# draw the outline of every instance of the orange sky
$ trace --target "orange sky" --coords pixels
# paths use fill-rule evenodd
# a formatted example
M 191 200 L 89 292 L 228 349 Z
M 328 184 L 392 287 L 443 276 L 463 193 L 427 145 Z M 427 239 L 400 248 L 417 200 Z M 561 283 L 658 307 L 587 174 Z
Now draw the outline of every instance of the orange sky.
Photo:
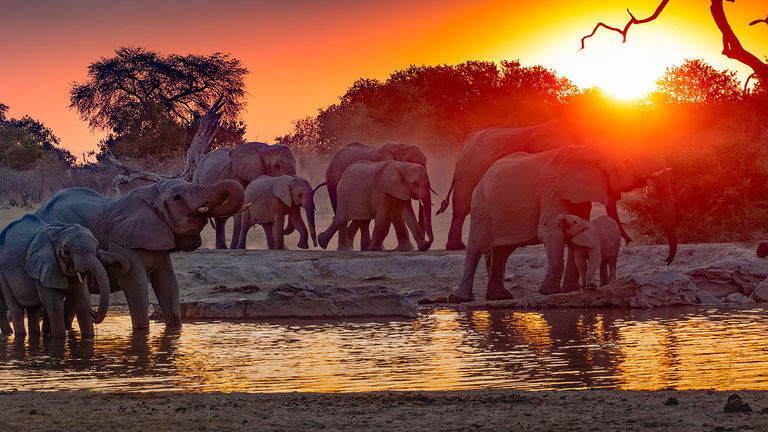
M 650 15 L 658 1 L 616 0 L 553 1 L 377 0 L 296 0 L 270 1 L 220 0 L 216 2 L 194 0 L 157 2 L 148 0 L 136 0 L 122 4 L 92 0 L 0 1 L 0 100 L 10 107 L 10 116 L 30 115 L 50 127 L 66 147 L 77 154 L 95 148 L 103 132 L 92 133 L 75 112 L 68 109 L 70 83 L 85 80 L 87 65 L 123 45 L 140 46 L 165 53 L 194 53 L 229 52 L 251 70 L 245 81 L 249 105 L 244 115 L 248 139 L 268 141 L 291 130 L 291 121 L 317 113 L 317 109 L 333 103 L 359 77 L 386 78 L 392 71 L 413 64 L 457 63 L 466 60 L 518 59 L 525 65 L 541 64 L 555 69 L 581 86 L 599 85 L 616 96 L 632 97 L 647 91 L 667 66 L 681 63 L 684 58 L 701 58 L 716 67 L 745 71 L 743 66 L 722 56 L 720 38 L 705 0 L 672 0 L 658 21 L 632 28 L 628 44 L 621 44 L 619 34 L 602 32 L 587 42 L 587 49 L 578 53 L 580 37 L 590 32 L 598 19 L 620 27 L 627 21 L 626 7 L 639 17 Z M 724 5 L 730 21 L 745 47 L 763 59 L 768 53 L 768 25 L 748 26 L 748 21 L 768 15 L 766 0 L 740 0 Z

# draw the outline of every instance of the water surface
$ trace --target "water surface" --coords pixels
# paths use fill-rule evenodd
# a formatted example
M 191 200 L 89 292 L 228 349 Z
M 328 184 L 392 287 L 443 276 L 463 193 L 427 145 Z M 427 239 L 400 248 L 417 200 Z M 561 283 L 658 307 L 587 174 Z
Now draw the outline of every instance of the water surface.
M 169 332 L 155 322 L 149 332 L 131 332 L 129 316 L 111 315 L 98 327 L 95 339 L 83 339 L 74 334 L 61 343 L 0 337 L 0 389 L 39 390 L 80 389 L 111 391 L 150 391 L 154 390 L 275 392 L 298 391 L 454 390 L 461 389 L 510 388 L 523 390 L 586 389 L 768 389 L 768 315 L 763 307 L 747 309 L 683 308 L 650 311 L 598 310 L 517 312 L 500 310 L 459 312 L 452 310 L 436 310 L 411 321 L 369 322 L 273 322 L 239 323 L 215 322 L 186 323 L 181 331 Z

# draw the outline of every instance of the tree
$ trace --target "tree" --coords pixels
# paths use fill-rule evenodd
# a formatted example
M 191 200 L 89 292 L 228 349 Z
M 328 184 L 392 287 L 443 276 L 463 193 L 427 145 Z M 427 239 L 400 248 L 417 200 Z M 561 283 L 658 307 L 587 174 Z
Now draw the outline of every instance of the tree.
M 134 156 L 175 153 L 188 147 L 201 115 L 218 97 L 223 96 L 226 101 L 221 126 L 236 140 L 242 140 L 244 128 L 239 119 L 239 112 L 245 106 L 244 76 L 248 72 L 239 61 L 222 52 L 209 55 L 164 55 L 138 47 L 121 47 L 116 50 L 114 57 L 102 59 L 88 66 L 88 80 L 82 83 L 74 83 L 70 93 L 70 104 L 93 129 L 106 129 L 112 132 L 102 144 L 102 150 L 110 150 L 117 155 L 126 154 Z
M 20 119 L 7 118 L 6 114 L 8 106 L 0 103 L 0 164 L 19 170 L 29 169 L 35 162 L 47 154 L 53 155 L 57 159 L 70 166 L 75 162 L 74 156 L 68 151 L 59 147 L 59 140 L 47 126 L 29 116 L 25 116 Z
M 722 53 L 727 57 L 738 61 L 753 69 L 753 74 L 761 83 L 768 83 L 768 62 L 763 62 L 756 56 L 743 48 L 738 38 L 735 34 L 730 26 L 723 7 L 723 0 L 711 0 L 710 5 L 710 12 L 722 36 L 723 49 Z M 623 42 L 626 42 L 627 34 L 633 24 L 643 24 L 657 19 L 670 0 L 662 0 L 652 15 L 644 19 L 638 19 L 628 10 L 630 19 L 622 29 L 604 24 L 600 22 L 596 25 L 591 34 L 584 36 L 581 40 L 581 49 L 585 49 L 585 40 L 595 35 L 595 34 L 600 27 L 617 32 L 623 36 Z M 760 23 L 764 23 L 768 24 L 768 16 L 764 19 L 753 20 L 749 25 L 756 25 Z M 724 0 L 734 3 L 736 0 Z
M 656 81 L 657 88 L 649 97 L 654 100 L 660 100 L 672 104 L 685 104 L 701 106 L 712 103 L 734 102 L 741 98 L 741 83 L 736 77 L 736 73 L 728 70 L 718 70 L 699 59 L 684 61 L 682 66 L 667 68 L 665 74 Z

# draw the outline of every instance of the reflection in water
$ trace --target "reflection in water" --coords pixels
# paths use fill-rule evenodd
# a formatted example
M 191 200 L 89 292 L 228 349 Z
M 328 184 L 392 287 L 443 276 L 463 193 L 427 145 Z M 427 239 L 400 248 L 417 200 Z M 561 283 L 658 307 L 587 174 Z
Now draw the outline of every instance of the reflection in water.
M 511 388 L 530 390 L 604 388 L 637 389 L 768 389 L 768 319 L 763 308 L 736 310 L 690 308 L 642 312 L 622 310 L 517 312 L 500 310 L 459 312 L 439 309 L 412 321 L 374 322 L 337 322 L 189 323 L 180 331 L 167 331 L 155 324 L 150 332 L 131 332 L 129 316 L 109 316 L 98 328 L 95 340 L 72 335 L 65 341 L 0 337 L 0 389 L 41 390 L 72 389 L 141 391 L 166 390 L 217 391 L 346 391 Z

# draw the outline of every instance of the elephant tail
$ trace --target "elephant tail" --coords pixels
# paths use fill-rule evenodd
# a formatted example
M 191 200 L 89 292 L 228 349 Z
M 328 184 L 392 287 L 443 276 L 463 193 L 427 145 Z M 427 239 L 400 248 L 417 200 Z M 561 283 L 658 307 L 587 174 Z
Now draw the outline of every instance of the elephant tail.
M 446 211 L 447 208 L 449 204 L 451 195 L 453 191 L 455 184 L 455 172 L 449 188 L 449 189 L 446 195 L 446 199 L 444 199 L 441 203 L 440 208 L 437 210 L 436 215 L 438 215 Z
M 323 186 L 327 186 L 327 182 L 323 182 L 318 185 L 313 189 L 313 193 L 316 192 L 317 192 L 317 190 Z

